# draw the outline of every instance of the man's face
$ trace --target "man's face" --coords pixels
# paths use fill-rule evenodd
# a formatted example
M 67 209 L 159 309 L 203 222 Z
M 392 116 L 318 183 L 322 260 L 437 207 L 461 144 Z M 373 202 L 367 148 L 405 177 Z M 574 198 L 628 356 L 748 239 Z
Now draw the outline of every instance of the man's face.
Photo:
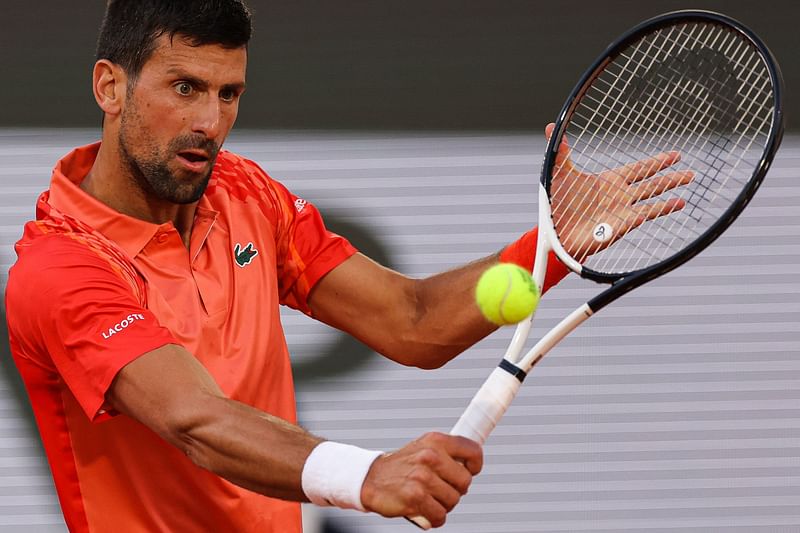
M 157 42 L 157 49 L 143 67 L 137 79 L 129 85 L 120 120 L 119 133 L 120 157 L 138 186 L 148 195 L 160 200 L 178 204 L 197 202 L 205 190 L 219 150 L 235 122 L 240 97 L 245 88 L 246 48 L 227 49 L 217 45 L 189 46 L 178 36 L 171 40 L 163 35 Z

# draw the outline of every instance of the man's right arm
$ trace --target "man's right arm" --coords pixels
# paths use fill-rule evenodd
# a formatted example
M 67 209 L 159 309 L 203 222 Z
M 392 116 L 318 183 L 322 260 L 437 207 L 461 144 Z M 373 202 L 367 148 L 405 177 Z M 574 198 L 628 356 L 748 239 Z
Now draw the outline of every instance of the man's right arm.
M 114 409 L 139 421 L 181 450 L 196 464 L 238 485 L 269 496 L 296 501 L 308 501 L 302 486 L 302 474 L 307 458 L 322 440 L 299 427 L 239 402 L 227 398 L 204 367 L 184 348 L 171 344 L 146 353 L 124 366 L 117 375 L 107 393 L 107 400 Z M 477 444 L 463 438 L 430 433 L 392 453 L 381 456 L 371 466 L 361 489 L 361 502 L 366 509 L 387 517 L 424 515 L 436 526 L 443 524 L 447 513 L 467 490 L 473 475 L 480 471 L 482 464 L 481 450 Z
M 429 434 L 392 453 L 375 459 L 375 453 L 334 443 L 319 444 L 322 440 L 285 421 L 226 397 L 207 370 L 163 327 L 145 305 L 135 273 L 109 254 L 101 254 L 102 246 L 88 247 L 79 239 L 65 238 L 55 232 L 35 236 L 18 249 L 20 256 L 9 277 L 6 294 L 10 333 L 14 333 L 25 356 L 58 373 L 90 420 L 105 418 L 110 408 L 139 421 L 185 453 L 195 463 L 239 485 L 269 496 L 299 501 L 310 498 L 317 503 L 362 508 L 387 516 L 426 516 L 434 524 L 442 524 L 446 513 L 458 500 L 481 465 L 481 447 L 465 439 L 438 434 Z M 104 335 L 107 327 L 131 316 L 139 317 L 124 333 Z

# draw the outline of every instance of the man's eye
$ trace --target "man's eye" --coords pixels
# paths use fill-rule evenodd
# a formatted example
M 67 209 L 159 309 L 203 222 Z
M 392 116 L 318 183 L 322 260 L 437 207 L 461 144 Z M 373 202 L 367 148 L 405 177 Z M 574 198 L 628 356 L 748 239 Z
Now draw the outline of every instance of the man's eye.
M 191 84 L 187 82 L 181 82 L 175 85 L 175 89 L 177 93 L 183 96 L 187 96 L 192 94 L 193 88 Z
M 226 102 L 231 102 L 236 98 L 236 94 L 235 91 L 231 90 L 222 90 L 219 94 L 221 100 L 225 101 Z

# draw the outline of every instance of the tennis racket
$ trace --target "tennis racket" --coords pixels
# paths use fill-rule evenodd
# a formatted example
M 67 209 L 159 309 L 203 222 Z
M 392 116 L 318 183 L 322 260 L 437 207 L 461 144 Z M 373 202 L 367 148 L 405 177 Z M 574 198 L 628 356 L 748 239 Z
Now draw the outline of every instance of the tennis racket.
M 678 267 L 710 245 L 737 218 L 759 187 L 779 146 L 783 134 L 782 80 L 778 65 L 769 50 L 753 32 L 728 16 L 704 11 L 679 11 L 659 16 L 639 24 L 610 45 L 581 78 L 566 101 L 550 134 L 543 163 L 539 191 L 539 233 L 532 276 L 541 289 L 550 251 L 580 277 L 610 286 L 568 315 L 522 356 L 533 316 L 518 325 L 505 356 L 475 396 L 450 433 L 484 443 L 516 395 L 526 375 L 557 343 L 592 315 L 627 292 Z M 409 519 L 424 530 L 431 524 L 422 516 Z

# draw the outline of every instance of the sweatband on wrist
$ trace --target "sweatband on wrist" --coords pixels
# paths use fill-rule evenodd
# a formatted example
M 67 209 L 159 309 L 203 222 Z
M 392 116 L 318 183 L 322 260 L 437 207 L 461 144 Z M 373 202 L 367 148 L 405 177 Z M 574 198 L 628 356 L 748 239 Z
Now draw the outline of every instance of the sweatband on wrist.
M 362 449 L 351 445 L 329 441 L 323 441 L 314 448 L 306 460 L 301 477 L 302 490 L 311 502 L 319 506 L 334 506 L 346 509 L 366 510 L 361 501 L 361 489 L 372 463 L 385 452 Z
M 513 263 L 532 271 L 535 258 L 535 254 L 538 237 L 538 228 L 534 228 L 523 235 L 516 241 L 510 244 L 500 252 L 499 258 L 501 262 Z M 550 288 L 554 286 L 566 276 L 571 271 L 558 258 L 551 250 L 548 255 L 547 269 L 546 271 L 542 289 L 542 294 Z

